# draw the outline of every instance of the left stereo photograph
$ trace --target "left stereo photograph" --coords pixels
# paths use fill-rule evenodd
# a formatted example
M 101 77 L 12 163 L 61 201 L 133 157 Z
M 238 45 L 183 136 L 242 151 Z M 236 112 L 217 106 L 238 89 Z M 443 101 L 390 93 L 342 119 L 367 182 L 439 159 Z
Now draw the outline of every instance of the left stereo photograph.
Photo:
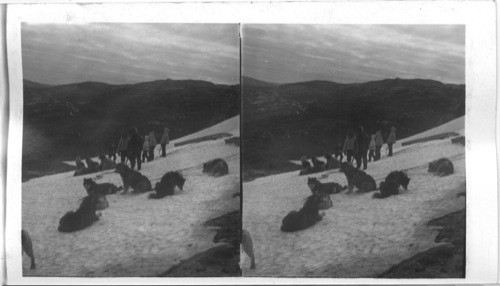
M 66 277 L 148 277 L 239 276 L 241 215 L 240 208 L 240 41 L 238 24 L 179 24 L 107 23 L 61 24 L 21 23 L 23 84 L 22 203 L 23 276 Z

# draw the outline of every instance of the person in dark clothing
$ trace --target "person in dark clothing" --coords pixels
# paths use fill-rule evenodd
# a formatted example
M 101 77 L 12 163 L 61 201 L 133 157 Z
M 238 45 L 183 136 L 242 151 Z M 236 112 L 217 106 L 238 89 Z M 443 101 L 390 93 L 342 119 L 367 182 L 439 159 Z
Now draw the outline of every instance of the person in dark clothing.
M 392 156 L 393 154 L 393 148 L 392 150 L 393 144 L 397 143 L 396 142 L 396 134 L 395 136 L 396 129 L 395 127 L 391 127 L 391 132 L 387 140 L 388 147 L 389 151 L 389 155 L 387 156 Z
M 129 159 L 131 163 L 131 169 L 134 169 L 135 165 L 136 161 L 137 163 L 138 170 L 141 170 L 141 153 L 144 141 L 144 140 L 141 136 L 137 134 L 137 129 L 134 127 L 132 127 L 129 132 L 129 136 L 130 138 L 128 146 L 128 149 Z
M 343 152 L 347 157 L 347 162 L 351 163 L 351 161 L 355 153 L 356 137 L 353 131 L 354 130 L 349 129 L 347 132 L 347 136 L 343 147 Z
M 166 147 L 169 143 L 169 129 L 170 128 L 166 127 L 164 129 L 163 137 L 162 135 L 161 141 L 162 157 L 166 157 Z
M 381 150 L 382 146 L 384 143 L 381 132 L 381 130 L 378 130 L 376 133 L 375 141 L 376 145 L 375 154 L 375 161 L 376 161 L 380 160 L 381 156 Z
M 154 158 L 154 153 L 157 143 L 155 133 L 154 131 L 151 131 L 148 138 L 149 138 L 149 143 L 148 141 L 149 147 L 149 149 L 148 162 L 153 160 Z
M 369 139 L 368 135 L 364 133 L 363 129 L 360 125 L 357 129 L 357 135 L 356 133 L 357 141 L 357 148 L 355 157 L 358 170 L 361 166 L 361 162 L 363 165 L 363 170 L 367 170 L 367 154 L 369 147 Z
M 126 133 L 122 133 L 118 145 L 116 152 L 117 153 L 120 155 L 121 163 L 125 163 L 125 159 L 128 157 L 127 150 L 128 150 L 129 138 Z

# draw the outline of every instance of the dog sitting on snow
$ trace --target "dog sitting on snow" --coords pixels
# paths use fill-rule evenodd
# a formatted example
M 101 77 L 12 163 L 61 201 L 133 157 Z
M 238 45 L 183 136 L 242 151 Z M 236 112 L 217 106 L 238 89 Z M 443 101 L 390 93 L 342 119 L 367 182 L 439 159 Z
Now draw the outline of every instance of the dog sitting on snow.
M 162 198 L 166 196 L 173 195 L 176 185 L 182 192 L 185 181 L 185 178 L 178 172 L 168 172 L 162 177 L 161 181 L 156 183 L 155 189 L 156 193 L 150 194 L 148 198 L 158 199 Z
M 126 194 L 130 186 L 134 192 L 140 193 L 147 192 L 152 190 L 152 186 L 150 181 L 148 178 L 137 171 L 130 169 L 126 164 L 120 163 L 116 165 L 115 172 L 120 174 L 121 178 L 122 178 L 124 191 Z
M 323 216 L 319 214 L 319 207 L 322 202 L 321 198 L 314 194 L 308 197 L 302 208 L 298 211 L 291 211 L 284 217 L 282 221 L 281 230 L 285 232 L 292 232 L 305 229 L 313 225 L 317 222 L 322 220 Z
M 203 173 L 207 173 L 211 176 L 217 177 L 227 175 L 228 173 L 228 164 L 222 159 L 218 158 L 204 163 L 203 166 Z
M 385 180 L 380 183 L 380 193 L 374 193 L 373 196 L 375 198 L 384 198 L 388 197 L 392 195 L 397 195 L 399 192 L 399 187 L 402 186 L 406 190 L 411 179 L 403 172 L 399 171 L 393 171 L 387 176 Z
M 341 163 L 340 171 L 344 173 L 348 182 L 348 192 L 351 192 L 355 185 L 360 192 L 369 192 L 377 189 L 377 187 L 374 179 L 369 175 L 362 171 L 355 168 L 347 162 Z

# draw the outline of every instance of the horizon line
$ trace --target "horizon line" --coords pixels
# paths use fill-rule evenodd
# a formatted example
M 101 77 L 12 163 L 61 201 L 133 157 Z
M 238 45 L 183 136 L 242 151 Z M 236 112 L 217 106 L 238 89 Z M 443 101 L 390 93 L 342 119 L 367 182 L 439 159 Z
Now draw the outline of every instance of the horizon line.
M 450 83 L 428 78 L 410 78 L 396 77 L 380 79 L 376 80 L 372 80 L 360 82 L 353 82 L 347 83 L 339 82 L 331 80 L 319 79 L 314 79 L 301 81 L 289 82 L 282 82 L 282 83 L 263 80 L 255 77 L 242 75 L 241 79 L 242 78 L 248 78 L 260 81 L 271 84 L 280 85 L 284 85 L 302 83 L 316 81 L 322 81 L 340 84 L 364 84 L 364 83 L 380 81 L 387 80 L 393 80 L 397 79 L 406 80 L 428 80 L 433 81 L 440 82 L 444 84 L 465 85 L 465 81 L 464 83 Z

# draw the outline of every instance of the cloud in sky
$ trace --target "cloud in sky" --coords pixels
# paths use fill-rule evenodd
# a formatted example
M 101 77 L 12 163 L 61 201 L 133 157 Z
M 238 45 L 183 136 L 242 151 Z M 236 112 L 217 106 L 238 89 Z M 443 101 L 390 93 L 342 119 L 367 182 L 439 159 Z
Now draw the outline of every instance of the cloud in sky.
M 113 84 L 125 84 L 164 79 L 194 79 L 226 84 L 239 84 L 239 26 L 235 24 L 177 24 L 103 23 L 81 24 L 22 24 L 22 32 L 23 74 L 26 79 L 48 84 L 63 84 L 87 81 L 95 81 Z
M 243 26 L 242 52 L 243 56 L 243 75 L 271 82 L 285 83 L 315 80 L 326 80 L 344 83 L 356 83 L 389 78 L 418 78 L 438 80 L 447 83 L 465 84 L 465 26 L 461 25 L 308 25 L 252 24 Z

